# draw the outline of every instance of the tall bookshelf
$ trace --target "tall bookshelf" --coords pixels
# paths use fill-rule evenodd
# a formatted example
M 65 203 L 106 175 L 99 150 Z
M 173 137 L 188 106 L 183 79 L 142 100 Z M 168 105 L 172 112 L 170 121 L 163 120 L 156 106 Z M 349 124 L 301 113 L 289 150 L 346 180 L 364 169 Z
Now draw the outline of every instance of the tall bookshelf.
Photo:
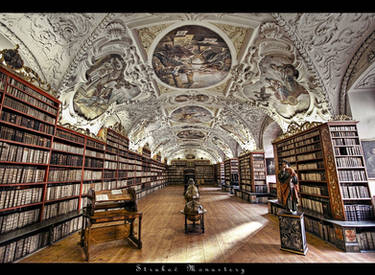
M 301 209 L 305 214 L 305 220 L 306 230 L 314 233 L 320 237 L 333 243 L 343 250 L 356 252 L 370 249 L 374 250 L 374 242 L 370 237 L 370 241 L 361 237 L 373 234 L 375 230 L 374 211 L 370 194 L 362 149 L 358 134 L 356 121 L 332 121 L 321 124 L 317 123 L 302 127 L 299 131 L 277 139 L 273 142 L 277 175 L 280 169 L 282 160 L 287 160 L 297 172 L 300 186 L 300 201 Z M 281 196 L 280 191 L 280 184 L 277 180 L 277 200 L 270 207 L 271 212 L 276 213 Z
M 223 183 L 224 185 L 225 183 L 225 175 L 224 166 L 224 162 L 220 162 L 216 164 L 215 165 L 216 169 L 215 167 L 216 173 L 215 172 L 216 180 L 217 185 L 221 187 Z
M 151 151 L 147 148 L 142 148 L 141 153 L 134 152 L 129 150 L 129 139 L 122 134 L 112 129 L 106 129 L 106 145 L 103 178 L 103 182 L 98 190 L 106 190 L 126 188 L 131 187 L 135 189 L 138 199 L 154 191 L 166 186 L 167 182 L 166 165 L 151 158 Z
M 168 179 L 169 184 L 185 184 L 185 172 L 188 171 L 194 174 L 194 177 L 197 184 L 215 184 L 215 168 L 213 164 L 210 164 L 210 160 L 198 159 L 173 159 L 168 167 L 167 165 Z
M 236 194 L 237 196 L 247 200 L 250 202 L 265 202 L 268 197 L 269 193 L 269 189 L 266 178 L 266 169 L 264 153 L 263 151 L 250 151 L 252 152 L 247 152 L 239 156 L 239 163 L 240 185 L 240 190 Z
M 186 160 L 171 160 L 171 164 L 167 166 L 168 179 L 168 183 L 171 184 L 184 184 L 184 171 L 186 168 L 187 167 Z
M 1 179 L 0 194 L 0 262 L 11 262 L 35 251 L 53 241 L 57 238 L 56 229 L 45 222 L 45 214 L 51 207 L 64 201 L 58 194 L 54 194 L 55 197 L 51 197 L 51 190 L 55 190 L 55 186 L 49 184 L 48 180 L 51 168 L 51 160 L 53 168 L 59 164 L 54 164 L 59 153 L 53 146 L 59 112 L 60 102 L 48 93 L 30 83 L 12 71 L 0 65 L 0 142 L 1 146 L 0 161 L 0 175 Z M 71 215 L 63 218 L 52 219 L 57 226 L 63 223 L 69 223 L 79 217 L 75 215 Z M 74 197 L 77 202 L 78 197 Z
M 81 192 L 80 209 L 86 208 L 88 201 L 88 193 L 91 188 L 95 190 L 100 190 L 103 185 L 104 164 L 105 160 L 106 148 L 106 144 L 103 140 L 97 139 L 89 136 L 85 136 L 85 144 L 84 165 L 83 170 Z M 64 129 L 64 131 L 69 131 L 69 129 Z
M 60 102 L 48 93 L 7 68 L 0 66 L 0 215 L 0 263 L 14 262 L 80 229 L 83 223 L 81 210 L 87 205 L 87 193 L 90 188 L 97 190 L 108 190 L 133 187 L 137 190 L 137 199 L 167 185 L 166 165 L 151 158 L 150 154 L 139 154 L 128 149 L 129 139 L 112 129 L 107 129 L 105 141 L 58 125 Z
M 57 126 L 53 139 L 51 156 L 47 172 L 47 181 L 43 198 L 42 220 L 47 220 L 57 216 L 63 215 L 79 209 L 79 204 L 84 163 L 85 139 L 83 135 L 68 130 L 61 127 Z
M 230 191 L 231 187 L 231 183 L 232 177 L 239 177 L 239 163 L 238 158 L 230 158 L 232 159 L 228 159 L 224 160 L 224 168 L 225 182 L 222 186 L 222 190 L 225 191 Z
M 195 160 L 194 162 L 195 170 L 195 174 L 196 182 L 201 185 L 206 184 L 214 184 L 215 179 L 214 176 L 214 165 L 211 165 L 209 160 Z

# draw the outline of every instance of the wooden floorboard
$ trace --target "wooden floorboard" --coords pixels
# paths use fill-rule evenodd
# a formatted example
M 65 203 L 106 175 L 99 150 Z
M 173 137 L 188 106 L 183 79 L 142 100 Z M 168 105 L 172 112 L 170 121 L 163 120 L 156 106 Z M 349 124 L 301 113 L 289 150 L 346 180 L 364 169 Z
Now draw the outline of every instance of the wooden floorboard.
M 347 253 L 309 233 L 306 234 L 308 249 L 307 256 L 300 255 L 280 250 L 280 242 L 278 221 L 275 216 L 268 214 L 267 204 L 251 204 L 212 186 L 200 186 L 201 203 L 208 211 L 205 217 L 205 234 L 184 234 L 184 216 L 179 212 L 184 208 L 183 187 L 172 185 L 141 198 L 138 202 L 138 209 L 143 212 L 142 227 L 142 238 L 143 246 L 141 250 L 130 247 L 126 241 L 117 241 L 102 245 L 92 255 L 90 262 L 97 263 L 375 263 L 375 253 Z M 79 233 L 75 233 L 19 261 L 21 263 L 85 263 L 83 251 L 79 244 Z

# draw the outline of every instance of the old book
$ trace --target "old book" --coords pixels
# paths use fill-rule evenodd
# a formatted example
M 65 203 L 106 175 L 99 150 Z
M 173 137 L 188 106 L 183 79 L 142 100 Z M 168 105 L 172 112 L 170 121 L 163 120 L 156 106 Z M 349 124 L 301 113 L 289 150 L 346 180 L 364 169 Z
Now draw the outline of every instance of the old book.
M 375 240 L 372 239 L 372 235 L 371 233 L 373 232 L 365 232 L 366 236 L 369 249 L 369 250 L 373 250 L 375 249 L 374 242 Z

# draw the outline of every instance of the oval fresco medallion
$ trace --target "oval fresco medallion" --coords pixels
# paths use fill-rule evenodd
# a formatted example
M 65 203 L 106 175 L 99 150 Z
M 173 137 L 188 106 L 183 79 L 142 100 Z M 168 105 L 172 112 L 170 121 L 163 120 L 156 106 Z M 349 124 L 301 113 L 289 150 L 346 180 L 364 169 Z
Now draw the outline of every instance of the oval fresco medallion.
M 197 130 L 191 129 L 187 130 L 180 131 L 177 135 L 178 137 L 182 139 L 201 139 L 205 137 L 205 134 L 202 132 Z
M 203 123 L 208 122 L 213 118 L 210 112 L 206 109 L 202 107 L 198 106 L 184 106 L 179 108 L 172 112 L 171 117 L 172 120 L 176 122 L 189 123 Z
M 205 27 L 194 25 L 187 25 L 175 29 L 171 31 L 161 39 L 154 51 L 152 59 L 152 66 L 158 78 L 164 83 L 170 86 L 178 88 L 206 88 L 214 85 L 222 81 L 228 75 L 232 62 L 230 51 L 225 41 L 216 33 Z

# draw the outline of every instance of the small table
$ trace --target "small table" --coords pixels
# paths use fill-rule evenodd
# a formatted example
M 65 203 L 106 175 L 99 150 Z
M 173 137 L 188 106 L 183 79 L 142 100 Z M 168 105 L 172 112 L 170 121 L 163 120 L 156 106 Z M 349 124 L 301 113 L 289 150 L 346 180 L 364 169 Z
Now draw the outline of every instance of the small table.
M 187 222 L 189 221 L 188 216 L 190 215 L 184 214 L 186 213 L 182 210 L 180 210 L 180 213 L 185 215 L 185 234 L 198 232 L 200 232 L 195 229 L 197 229 L 196 225 L 199 225 L 198 230 L 200 226 L 201 232 L 202 233 L 204 233 L 205 229 L 204 224 L 204 214 L 208 211 L 205 209 L 200 213 L 198 213 L 199 217 L 200 218 L 196 221 L 192 221 L 191 225 Z M 200 222 L 197 224 L 198 220 Z M 190 231 L 189 229 L 190 226 Z

